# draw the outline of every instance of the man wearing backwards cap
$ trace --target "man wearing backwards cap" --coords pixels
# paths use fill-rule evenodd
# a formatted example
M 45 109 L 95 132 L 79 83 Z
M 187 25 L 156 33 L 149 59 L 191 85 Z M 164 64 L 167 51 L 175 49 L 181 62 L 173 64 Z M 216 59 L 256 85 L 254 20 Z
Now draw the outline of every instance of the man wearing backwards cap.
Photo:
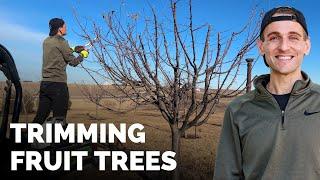
M 50 27 L 49 37 L 46 38 L 43 43 L 43 53 L 42 76 L 42 80 L 40 86 L 39 105 L 38 110 L 33 122 L 42 124 L 46 119 L 49 115 L 52 109 L 54 118 L 63 120 L 66 116 L 68 107 L 69 95 L 67 84 L 66 66 L 69 64 L 74 67 L 80 63 L 88 56 L 88 52 L 84 48 L 83 46 L 77 46 L 74 51 L 80 54 L 76 58 L 73 54 L 73 50 L 69 46 L 67 41 L 62 37 L 66 35 L 67 30 L 65 22 L 61 19 L 57 18 L 54 18 L 49 21 L 49 29 Z
M 270 74 L 259 76 L 254 82 L 255 90 L 233 100 L 226 109 L 222 130 L 215 163 L 214 179 L 247 179 L 251 180 L 262 179 L 282 180 L 289 179 L 305 179 L 312 180 L 320 179 L 320 86 L 313 83 L 305 72 L 301 71 L 301 66 L 304 56 L 308 54 L 311 46 L 306 22 L 303 14 L 294 8 L 286 7 L 278 7 L 267 12 L 262 20 L 260 38 L 257 43 L 260 52 L 266 64 L 270 69 Z

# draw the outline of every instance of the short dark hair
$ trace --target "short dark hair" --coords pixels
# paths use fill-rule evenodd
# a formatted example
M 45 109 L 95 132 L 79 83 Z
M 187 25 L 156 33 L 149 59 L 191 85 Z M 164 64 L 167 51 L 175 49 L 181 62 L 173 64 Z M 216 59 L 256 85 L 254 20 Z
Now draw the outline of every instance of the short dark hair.
M 260 35 L 260 39 L 263 41 L 264 41 L 263 32 L 268 25 L 273 22 L 278 21 L 282 21 L 286 20 L 298 22 L 303 28 L 305 32 L 305 39 L 308 35 L 308 31 L 306 21 L 304 15 L 298 10 L 292 7 L 282 6 L 280 7 L 274 8 L 270 10 L 266 13 L 265 14 L 261 23 Z M 284 14 L 286 15 L 276 16 L 273 15 L 277 13 L 280 14 Z
M 58 29 L 62 27 L 63 27 L 63 26 L 65 23 L 63 19 L 59 18 L 52 18 L 49 22 L 49 30 L 50 28 L 49 36 L 53 36 L 57 34 L 58 33 Z

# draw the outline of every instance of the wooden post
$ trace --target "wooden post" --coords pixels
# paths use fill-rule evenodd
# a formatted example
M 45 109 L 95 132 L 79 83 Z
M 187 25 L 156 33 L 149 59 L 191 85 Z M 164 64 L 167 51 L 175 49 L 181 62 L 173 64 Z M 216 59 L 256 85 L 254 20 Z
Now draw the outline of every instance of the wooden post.
M 247 76 L 246 89 L 246 93 L 250 92 L 251 90 L 251 79 L 252 67 L 252 63 L 254 59 L 252 58 L 248 58 L 246 59 L 247 65 Z

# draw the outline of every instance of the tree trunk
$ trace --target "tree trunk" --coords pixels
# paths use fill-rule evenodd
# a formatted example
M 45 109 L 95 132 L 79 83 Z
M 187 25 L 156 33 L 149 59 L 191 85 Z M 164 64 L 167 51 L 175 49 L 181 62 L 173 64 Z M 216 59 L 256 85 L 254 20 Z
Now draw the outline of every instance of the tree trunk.
M 184 132 L 181 132 L 181 137 L 183 138 L 187 138 L 186 131 L 182 131 Z
M 173 180 L 179 180 L 180 178 L 180 168 L 181 164 L 180 160 L 180 147 L 181 143 L 180 138 L 181 140 L 181 134 L 177 126 L 177 124 L 172 124 L 174 125 L 170 125 L 171 129 L 172 137 L 172 151 L 174 151 L 176 153 L 175 158 L 175 160 L 177 164 L 177 166 L 173 173 Z
M 96 119 L 98 120 L 99 119 L 98 116 L 98 103 L 96 103 Z

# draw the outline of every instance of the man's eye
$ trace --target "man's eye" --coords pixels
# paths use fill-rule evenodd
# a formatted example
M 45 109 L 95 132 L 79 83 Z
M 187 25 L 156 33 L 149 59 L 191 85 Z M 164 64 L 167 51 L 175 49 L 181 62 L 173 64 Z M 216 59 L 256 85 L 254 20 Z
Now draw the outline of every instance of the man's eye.
M 279 37 L 275 36 L 273 36 L 269 38 L 269 41 L 275 41 L 279 40 Z
M 292 40 L 300 40 L 300 38 L 296 36 L 290 36 L 289 39 Z

